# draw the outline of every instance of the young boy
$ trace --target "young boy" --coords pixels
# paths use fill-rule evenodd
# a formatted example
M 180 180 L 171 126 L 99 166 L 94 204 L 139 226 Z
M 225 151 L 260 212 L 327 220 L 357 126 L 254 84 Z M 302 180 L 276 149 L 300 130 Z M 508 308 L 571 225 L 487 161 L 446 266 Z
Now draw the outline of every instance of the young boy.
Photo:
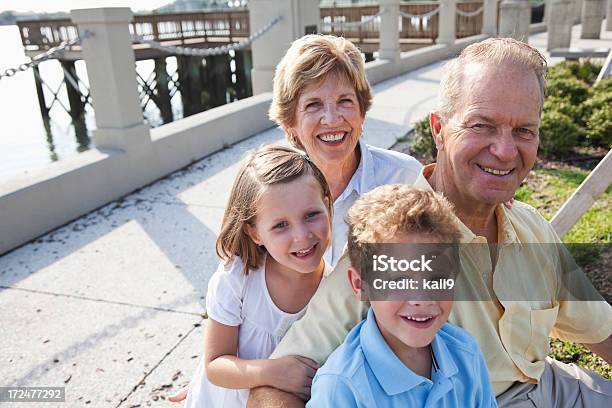
M 371 307 L 366 318 L 350 331 L 342 345 L 333 352 L 314 378 L 308 407 L 468 407 L 497 407 L 483 355 L 473 337 L 462 329 L 446 322 L 452 306 L 452 296 L 441 300 L 416 300 L 405 295 L 402 300 L 384 301 L 371 301 Z M 349 225 L 348 251 L 352 266 L 348 272 L 349 282 L 357 297 L 361 299 L 367 282 L 361 280 L 359 267 L 373 257 L 370 243 L 388 243 L 411 244 L 439 243 L 454 244 L 459 242 L 460 233 L 455 223 L 451 206 L 445 199 L 430 192 L 405 185 L 385 185 L 377 188 L 362 196 L 349 211 L 347 221 Z

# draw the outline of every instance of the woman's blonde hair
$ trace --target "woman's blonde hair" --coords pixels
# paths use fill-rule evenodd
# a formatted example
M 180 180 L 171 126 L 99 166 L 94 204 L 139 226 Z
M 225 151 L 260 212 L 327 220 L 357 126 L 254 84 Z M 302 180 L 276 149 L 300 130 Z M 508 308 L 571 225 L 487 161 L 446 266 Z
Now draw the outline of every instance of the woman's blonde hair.
M 273 93 L 273 99 L 269 112 L 269 117 L 285 130 L 293 125 L 298 100 L 302 91 L 308 86 L 321 84 L 330 74 L 339 75 L 340 78 L 346 78 L 355 91 L 362 116 L 370 109 L 372 101 L 371 89 L 366 77 L 363 59 L 359 50 L 354 44 L 344 38 L 327 35 L 319 35 L 309 34 L 294 41 L 278 65 L 274 76 Z M 303 150 L 304 148 L 295 135 L 288 132 L 287 136 L 292 145 Z
M 327 199 L 326 203 L 329 217 L 331 223 L 333 200 L 330 190 L 323 174 L 308 157 L 301 152 L 289 147 L 274 145 L 261 148 L 247 155 L 234 182 L 225 211 L 220 232 L 216 242 L 216 251 L 218 256 L 228 263 L 235 256 L 239 256 L 243 262 L 244 266 L 242 273 L 246 275 L 250 269 L 254 269 L 260 266 L 265 250 L 254 243 L 245 231 L 244 225 L 248 223 L 254 226 L 260 200 L 266 190 L 267 186 L 290 182 L 304 175 L 311 175 L 316 180 L 320 187 L 322 197 Z

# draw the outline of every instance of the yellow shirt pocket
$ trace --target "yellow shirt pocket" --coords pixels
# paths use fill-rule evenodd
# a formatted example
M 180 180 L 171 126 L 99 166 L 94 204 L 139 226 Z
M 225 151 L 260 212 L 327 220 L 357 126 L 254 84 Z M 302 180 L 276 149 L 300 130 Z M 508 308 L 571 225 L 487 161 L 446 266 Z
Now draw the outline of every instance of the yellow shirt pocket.
M 547 309 L 531 310 L 530 315 L 530 326 L 531 330 L 530 337 L 525 357 L 528 360 L 532 362 L 543 361 L 550 351 L 549 340 L 549 336 L 556 321 L 559 310 L 559 304 L 554 307 Z

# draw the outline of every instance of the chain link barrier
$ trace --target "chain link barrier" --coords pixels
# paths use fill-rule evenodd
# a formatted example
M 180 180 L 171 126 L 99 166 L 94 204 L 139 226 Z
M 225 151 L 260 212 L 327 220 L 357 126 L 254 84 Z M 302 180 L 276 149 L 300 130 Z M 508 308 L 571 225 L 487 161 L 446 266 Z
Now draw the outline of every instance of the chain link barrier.
M 85 31 L 81 36 L 71 40 L 62 42 L 61 44 L 31 58 L 31 61 L 21 64 L 15 68 L 10 68 L 0 73 L 0 80 L 4 77 L 11 77 L 19 72 L 23 72 L 45 61 L 55 57 L 63 55 L 63 54 L 67 48 L 80 44 L 81 40 L 92 37 L 94 35 L 89 31 Z
M 192 56 L 205 57 L 225 54 L 232 50 L 240 50 L 245 48 L 258 39 L 272 28 L 277 23 L 282 19 L 279 15 L 259 30 L 247 38 L 239 42 L 212 48 L 195 48 L 180 46 L 165 45 L 153 40 L 148 40 L 141 36 L 136 34 L 132 34 L 133 41 L 149 45 L 152 48 L 166 53 L 187 56 Z
M 321 24 L 329 25 L 334 28 L 349 28 L 358 27 L 372 22 L 385 13 L 386 11 L 383 10 L 374 15 L 369 16 L 361 21 L 351 22 L 335 22 L 323 23 Z
M 439 6 L 436 8 L 426 13 L 420 14 L 413 14 L 401 11 L 400 10 L 400 15 L 404 18 L 408 19 L 417 18 L 428 18 L 432 17 L 440 12 L 441 6 Z
M 472 17 L 476 16 L 481 13 L 482 13 L 484 9 L 484 5 L 482 6 L 476 10 L 472 11 L 463 11 L 458 8 L 456 8 L 456 13 L 461 16 L 466 17 Z

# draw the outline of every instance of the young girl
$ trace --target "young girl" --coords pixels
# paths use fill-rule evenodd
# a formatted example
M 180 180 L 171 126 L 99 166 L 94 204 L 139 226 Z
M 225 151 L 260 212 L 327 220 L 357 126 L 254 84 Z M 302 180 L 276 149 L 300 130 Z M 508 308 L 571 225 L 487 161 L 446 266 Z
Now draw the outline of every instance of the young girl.
M 273 146 L 260 149 L 246 158 L 232 188 L 217 241 L 217 253 L 223 261 L 209 282 L 206 304 L 208 316 L 203 358 L 190 384 L 185 407 L 245 407 L 248 396 L 248 389 L 264 385 L 273 386 L 307 399 L 310 393 L 310 384 L 318 365 L 311 360 L 298 356 L 290 356 L 273 360 L 266 360 L 290 326 L 303 315 L 306 305 L 317 289 L 323 276 L 331 271 L 322 258 L 331 238 L 330 223 L 333 200 L 324 176 L 308 158 L 294 149 L 278 146 Z

